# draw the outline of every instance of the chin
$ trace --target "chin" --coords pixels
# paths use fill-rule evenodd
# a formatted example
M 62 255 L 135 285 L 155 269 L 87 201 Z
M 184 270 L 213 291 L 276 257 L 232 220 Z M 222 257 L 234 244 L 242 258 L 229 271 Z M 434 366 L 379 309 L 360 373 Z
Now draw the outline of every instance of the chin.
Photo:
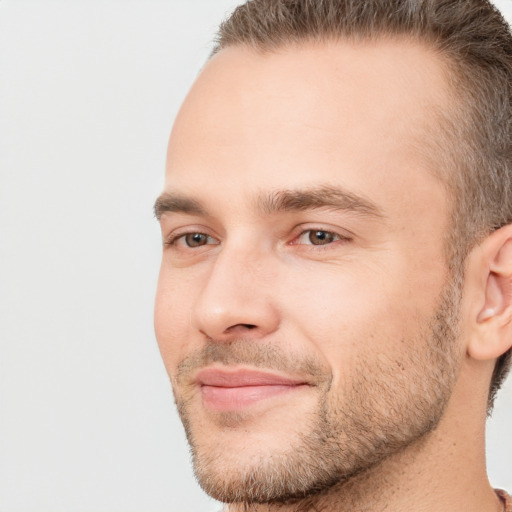
M 322 460 L 317 457 L 318 447 L 327 444 L 318 425 L 319 412 L 322 408 L 319 397 L 310 393 L 296 402 L 273 404 L 262 404 L 247 411 L 213 413 L 201 407 L 185 406 L 177 402 L 191 448 L 196 478 L 205 492 L 217 500 L 226 503 L 244 502 L 251 503 L 286 502 L 304 498 L 313 492 L 319 492 L 339 482 L 339 475 L 328 467 L 322 468 Z
M 242 436 L 234 442 L 219 440 L 217 445 L 199 446 L 193 450 L 194 469 L 197 480 L 205 492 L 217 500 L 226 503 L 285 503 L 301 499 L 326 490 L 339 483 L 343 478 L 326 467 L 322 469 L 321 457 L 313 464 L 305 452 L 295 447 L 301 444 L 301 439 L 290 440 L 290 436 L 280 431 L 275 438 L 264 443 L 257 444 L 249 434 L 244 440 Z

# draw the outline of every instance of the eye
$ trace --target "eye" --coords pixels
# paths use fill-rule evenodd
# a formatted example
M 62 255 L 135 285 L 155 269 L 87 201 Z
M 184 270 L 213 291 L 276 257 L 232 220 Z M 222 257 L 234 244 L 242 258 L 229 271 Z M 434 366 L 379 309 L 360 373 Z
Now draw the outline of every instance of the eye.
M 307 230 L 301 233 L 297 239 L 297 244 L 310 245 L 327 245 L 332 243 L 344 239 L 339 235 L 330 231 L 320 230 Z
M 169 244 L 172 245 L 185 247 L 190 248 L 195 248 L 207 245 L 214 245 L 218 244 L 218 241 L 212 237 L 204 233 L 197 232 L 193 233 L 188 233 L 181 235 L 177 236 L 170 240 Z

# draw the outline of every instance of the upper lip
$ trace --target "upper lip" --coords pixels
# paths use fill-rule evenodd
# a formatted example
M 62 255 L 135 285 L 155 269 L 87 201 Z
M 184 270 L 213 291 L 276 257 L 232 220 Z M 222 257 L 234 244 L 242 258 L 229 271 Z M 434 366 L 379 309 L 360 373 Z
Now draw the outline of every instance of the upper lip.
M 305 384 L 309 384 L 305 380 L 281 375 L 266 371 L 249 369 L 241 369 L 213 368 L 209 367 L 203 369 L 198 372 L 195 379 L 198 384 L 204 386 L 229 387 L 266 386 L 295 386 Z

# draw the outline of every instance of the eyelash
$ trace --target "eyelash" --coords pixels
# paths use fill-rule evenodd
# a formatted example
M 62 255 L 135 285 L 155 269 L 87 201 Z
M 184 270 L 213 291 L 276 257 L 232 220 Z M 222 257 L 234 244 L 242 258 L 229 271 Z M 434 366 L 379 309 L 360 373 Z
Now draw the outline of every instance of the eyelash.
M 350 240 L 349 237 L 341 235 L 338 233 L 325 229 L 312 228 L 310 229 L 302 230 L 294 239 L 289 245 L 309 245 L 315 247 L 316 249 L 325 248 L 331 246 L 337 242 L 346 241 Z M 324 243 L 317 244 L 311 243 L 300 243 L 300 241 L 303 237 L 307 237 L 310 242 L 312 242 L 311 236 L 317 236 L 321 233 L 328 236 L 326 237 L 333 239 Z
M 180 239 L 186 240 L 184 239 L 188 236 L 200 235 L 204 236 L 211 240 L 215 240 L 215 238 L 207 234 L 200 231 L 192 231 L 189 232 L 172 235 L 163 243 L 166 245 L 173 246 L 177 246 Z M 187 248 L 191 249 L 195 248 L 190 246 L 186 245 Z M 203 244 L 206 245 L 218 245 L 218 243 L 214 244 Z M 201 245 L 196 247 L 203 247 Z
M 337 242 L 346 242 L 351 240 L 351 238 L 326 229 L 311 228 L 302 230 L 298 235 L 293 238 L 289 245 L 308 245 L 314 247 L 318 250 L 325 249 L 330 246 L 331 246 Z M 170 236 L 164 243 L 164 245 L 172 246 L 176 247 L 181 239 L 183 239 L 186 250 L 190 249 L 191 250 L 210 245 L 217 245 L 221 242 L 213 243 L 206 243 L 194 247 L 187 244 L 185 240 L 187 236 L 193 236 L 198 235 L 207 237 L 207 240 L 217 240 L 213 237 L 200 231 L 192 231 L 184 233 L 180 233 Z M 320 233 L 326 234 L 334 239 L 324 244 L 304 243 L 300 243 L 300 239 L 305 236 L 314 234 L 318 235 Z

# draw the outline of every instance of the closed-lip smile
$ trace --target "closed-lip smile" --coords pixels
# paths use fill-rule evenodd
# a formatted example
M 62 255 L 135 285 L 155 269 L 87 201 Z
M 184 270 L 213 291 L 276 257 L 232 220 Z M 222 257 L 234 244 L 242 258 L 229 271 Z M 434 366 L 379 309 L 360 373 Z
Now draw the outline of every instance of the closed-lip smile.
M 310 385 L 307 381 L 266 371 L 245 368 L 207 367 L 197 373 L 195 381 L 200 386 L 203 404 L 206 408 L 216 411 L 235 411 L 244 409 L 262 401 L 277 397 L 287 393 L 303 389 Z

